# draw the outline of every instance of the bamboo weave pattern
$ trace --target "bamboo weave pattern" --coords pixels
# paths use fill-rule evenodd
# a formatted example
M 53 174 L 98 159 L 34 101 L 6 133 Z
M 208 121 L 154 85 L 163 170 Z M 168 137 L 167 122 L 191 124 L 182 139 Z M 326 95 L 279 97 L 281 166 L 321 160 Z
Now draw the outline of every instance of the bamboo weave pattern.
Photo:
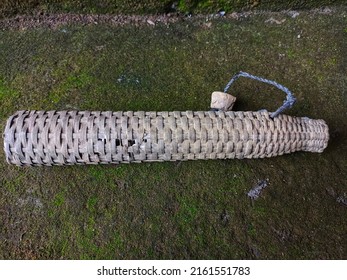
M 18 111 L 8 119 L 4 134 L 4 145 L 7 161 L 12 164 L 19 165 L 59 165 L 165 161 L 208 159 L 258 158 L 271 157 L 298 151 L 322 152 L 326 148 L 329 138 L 328 127 L 324 121 L 283 115 L 271 119 L 269 112 L 215 112 L 211 111 L 203 112 L 153 112 L 69 111 Z

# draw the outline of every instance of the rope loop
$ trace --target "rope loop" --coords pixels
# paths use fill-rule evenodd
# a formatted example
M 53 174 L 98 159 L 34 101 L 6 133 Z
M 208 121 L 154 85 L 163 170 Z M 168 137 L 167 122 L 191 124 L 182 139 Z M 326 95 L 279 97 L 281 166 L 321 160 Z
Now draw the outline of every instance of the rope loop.
M 226 86 L 224 90 L 225 94 L 226 93 L 232 84 L 236 80 L 240 77 L 244 77 L 256 80 L 265 83 L 272 85 L 276 87 L 286 93 L 287 96 L 285 101 L 284 101 L 282 106 L 279 107 L 276 111 L 271 113 L 269 117 L 274 118 L 276 117 L 285 110 L 292 107 L 296 101 L 296 99 L 293 95 L 289 89 L 278 83 L 274 81 L 263 78 L 249 74 L 250 73 L 242 72 L 242 71 L 233 76 Z

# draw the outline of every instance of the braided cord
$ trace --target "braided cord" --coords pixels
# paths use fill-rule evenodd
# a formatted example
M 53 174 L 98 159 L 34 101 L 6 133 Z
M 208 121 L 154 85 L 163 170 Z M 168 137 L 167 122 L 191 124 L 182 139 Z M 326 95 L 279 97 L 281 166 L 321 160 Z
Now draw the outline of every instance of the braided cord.
M 226 93 L 232 84 L 234 82 L 240 77 L 244 77 L 249 78 L 265 83 L 272 85 L 276 87 L 286 93 L 287 96 L 285 101 L 284 101 L 282 106 L 281 106 L 274 112 L 270 114 L 271 119 L 276 117 L 285 110 L 292 107 L 295 103 L 296 99 L 288 88 L 274 81 L 263 78 L 249 74 L 250 73 L 242 72 L 242 71 L 233 76 L 226 86 L 224 90 L 225 94 Z

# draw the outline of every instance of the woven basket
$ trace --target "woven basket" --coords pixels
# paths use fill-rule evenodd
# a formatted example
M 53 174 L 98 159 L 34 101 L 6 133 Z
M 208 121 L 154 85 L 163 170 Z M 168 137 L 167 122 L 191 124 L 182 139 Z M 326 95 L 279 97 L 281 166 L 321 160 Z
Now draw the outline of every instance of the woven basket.
M 12 164 L 19 165 L 58 165 L 164 161 L 207 159 L 260 158 L 271 157 L 298 151 L 322 152 L 326 148 L 329 138 L 328 127 L 323 120 L 319 120 L 281 115 L 275 118 L 271 118 L 269 112 L 226 112 L 220 111 L 194 112 L 190 111 L 182 112 L 154 112 L 68 111 L 18 111 L 8 119 L 4 134 L 4 145 L 7 161 Z

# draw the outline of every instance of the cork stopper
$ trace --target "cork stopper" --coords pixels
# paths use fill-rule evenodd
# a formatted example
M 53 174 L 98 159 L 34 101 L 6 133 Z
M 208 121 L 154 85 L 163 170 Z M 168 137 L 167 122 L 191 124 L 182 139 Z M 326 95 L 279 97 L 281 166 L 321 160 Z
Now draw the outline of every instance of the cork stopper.
M 212 93 L 211 98 L 211 103 L 210 107 L 213 109 L 224 111 L 231 111 L 234 104 L 237 98 L 229 94 L 222 92 L 216 91 Z

